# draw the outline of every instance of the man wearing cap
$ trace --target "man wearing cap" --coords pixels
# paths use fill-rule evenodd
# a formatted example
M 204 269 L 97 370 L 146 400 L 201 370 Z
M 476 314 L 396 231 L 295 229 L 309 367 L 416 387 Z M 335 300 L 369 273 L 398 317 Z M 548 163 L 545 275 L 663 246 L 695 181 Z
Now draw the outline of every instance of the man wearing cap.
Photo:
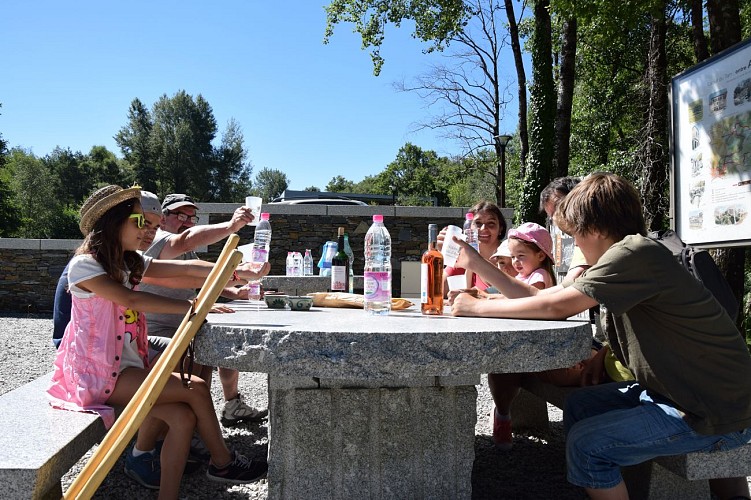
M 172 193 L 166 196 L 161 206 L 161 227 L 157 232 L 152 244 L 143 255 L 158 259 L 171 259 L 182 260 L 197 259 L 195 248 L 216 243 L 242 228 L 254 219 L 249 207 L 239 207 L 228 222 L 196 226 L 198 219 L 196 213 L 199 208 L 191 197 L 185 194 Z M 242 396 L 238 391 L 239 372 L 233 369 L 219 368 L 219 375 L 226 403 L 222 412 L 222 424 L 226 426 L 236 425 L 242 422 L 262 420 L 269 412 L 265 409 L 256 409 L 244 402 Z M 150 314 L 147 318 L 150 334 L 167 337 L 172 337 L 183 319 L 181 315 L 159 314 Z M 183 299 L 193 299 L 197 295 L 194 288 L 171 288 L 145 283 L 141 285 L 142 290 L 164 296 Z M 236 288 L 226 288 L 222 294 L 225 298 L 236 299 L 247 298 L 247 291 L 243 292 Z M 205 374 L 207 383 L 210 382 L 210 372 Z

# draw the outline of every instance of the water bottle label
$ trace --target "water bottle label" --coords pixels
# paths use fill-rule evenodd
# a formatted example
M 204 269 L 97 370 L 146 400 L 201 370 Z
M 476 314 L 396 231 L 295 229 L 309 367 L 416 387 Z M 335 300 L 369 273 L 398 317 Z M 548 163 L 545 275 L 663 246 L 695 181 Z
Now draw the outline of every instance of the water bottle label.
M 249 300 L 260 300 L 261 294 L 261 286 L 260 282 L 251 282 L 247 284 L 248 288 L 248 296 Z
M 391 296 L 391 273 L 387 272 L 365 272 L 364 273 L 364 291 L 365 301 L 385 302 L 390 300 Z
M 252 249 L 251 258 L 251 262 L 268 262 L 268 250 L 263 247 L 255 247 Z

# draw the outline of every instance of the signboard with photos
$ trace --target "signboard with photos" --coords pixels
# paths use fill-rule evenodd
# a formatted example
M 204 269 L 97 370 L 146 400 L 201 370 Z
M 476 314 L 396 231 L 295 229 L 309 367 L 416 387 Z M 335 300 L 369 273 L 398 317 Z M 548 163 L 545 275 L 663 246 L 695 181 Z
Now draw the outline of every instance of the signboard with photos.
M 688 244 L 706 247 L 722 247 L 748 245 L 751 241 L 751 108 L 751 38 L 709 59 L 674 77 L 671 83 L 672 109 L 672 142 L 674 226 L 677 233 Z

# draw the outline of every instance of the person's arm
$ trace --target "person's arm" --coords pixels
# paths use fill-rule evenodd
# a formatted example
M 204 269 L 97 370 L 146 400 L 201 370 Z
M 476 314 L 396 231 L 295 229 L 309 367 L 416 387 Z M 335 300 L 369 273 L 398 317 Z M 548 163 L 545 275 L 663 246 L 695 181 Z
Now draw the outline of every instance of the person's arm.
M 470 294 L 462 293 L 455 297 L 452 306 L 452 315 L 457 316 L 496 317 L 502 318 L 562 320 L 586 310 L 596 305 L 596 301 L 572 287 L 558 289 L 556 293 L 543 293 L 530 297 L 526 297 L 509 300 L 489 300 L 473 298 Z
M 214 267 L 214 263 L 198 259 L 186 260 L 167 260 L 153 259 L 144 274 L 144 281 L 155 285 L 154 279 L 169 278 L 176 281 L 184 279 L 188 286 L 181 286 L 171 285 L 172 288 L 198 288 L 202 286 L 205 279 Z M 243 281 L 249 281 L 258 280 L 267 275 L 270 270 L 270 265 L 267 261 L 258 272 L 251 271 L 251 263 L 240 264 L 236 270 L 238 281 L 230 281 L 229 284 L 239 284 Z
M 196 248 L 209 245 L 218 242 L 252 222 L 253 218 L 251 211 L 248 207 L 239 207 L 234 213 L 232 219 L 226 222 L 214 224 L 210 224 L 191 227 L 180 233 L 169 237 L 160 254 L 158 259 L 170 259 L 196 249 Z
M 77 282 L 76 287 L 93 293 L 102 298 L 109 300 L 127 308 L 133 309 L 141 312 L 152 313 L 184 314 L 191 308 L 191 301 L 169 298 L 149 293 L 132 290 L 116 282 L 107 275 L 102 274 L 95 277 Z

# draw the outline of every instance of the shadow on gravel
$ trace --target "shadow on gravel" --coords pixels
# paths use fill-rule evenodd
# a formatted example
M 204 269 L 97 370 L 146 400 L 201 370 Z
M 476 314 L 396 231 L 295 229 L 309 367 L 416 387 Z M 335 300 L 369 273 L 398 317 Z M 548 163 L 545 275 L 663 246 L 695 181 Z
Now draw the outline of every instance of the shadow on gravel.
M 522 431 L 514 434 L 513 448 L 510 452 L 496 449 L 489 435 L 477 435 L 475 439 L 475 458 L 472 477 L 472 498 L 476 500 L 519 499 L 534 499 L 549 498 L 578 500 L 587 498 L 583 489 L 572 485 L 566 481 L 565 450 L 561 423 L 552 423 L 548 431 Z

